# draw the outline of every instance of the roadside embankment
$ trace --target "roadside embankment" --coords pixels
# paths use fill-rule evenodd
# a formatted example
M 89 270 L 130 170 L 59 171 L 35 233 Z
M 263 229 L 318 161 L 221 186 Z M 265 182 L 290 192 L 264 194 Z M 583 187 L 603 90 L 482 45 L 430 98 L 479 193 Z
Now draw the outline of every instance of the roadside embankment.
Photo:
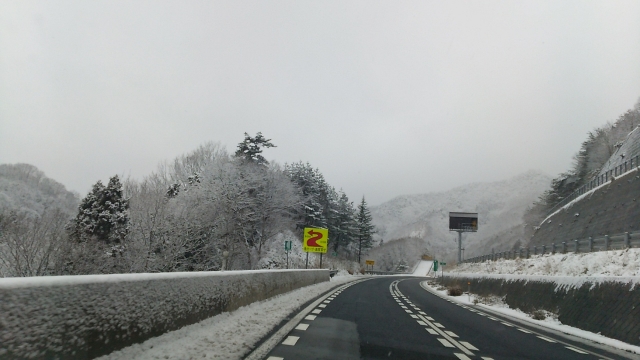
M 569 243 L 575 239 L 583 239 L 606 235 L 620 234 L 640 228 L 640 207 L 637 202 L 640 198 L 640 167 L 600 186 L 582 195 L 555 212 L 541 223 L 534 235 L 529 241 L 529 245 L 533 246 L 553 243 L 560 244 L 564 241 Z
M 31 278 L 10 278 L 0 279 L 0 355 L 3 359 L 46 358 L 83 359 L 94 358 L 199 321 L 222 312 L 231 311 L 245 305 L 299 288 L 329 280 L 329 270 L 261 270 L 251 271 L 104 275 L 43 277 Z
M 636 345 L 640 345 L 640 277 L 587 277 L 536 276 L 518 275 L 495 275 L 464 273 L 445 274 L 443 284 L 448 287 L 458 287 L 465 291 L 469 288 L 471 293 L 481 296 L 499 296 L 510 307 L 530 314 L 538 310 L 544 310 L 556 314 L 559 321 L 564 324 Z

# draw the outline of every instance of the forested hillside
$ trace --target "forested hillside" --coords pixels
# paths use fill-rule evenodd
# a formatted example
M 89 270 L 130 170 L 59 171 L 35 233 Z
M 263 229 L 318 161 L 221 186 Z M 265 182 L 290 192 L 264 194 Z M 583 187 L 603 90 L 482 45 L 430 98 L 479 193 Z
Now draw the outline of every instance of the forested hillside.
M 302 229 L 306 226 L 329 228 L 329 262 L 345 262 L 347 267 L 358 267 L 349 264 L 372 246 L 373 229 L 365 198 L 356 207 L 345 193 L 328 184 L 319 170 L 304 162 L 282 165 L 268 162 L 262 155 L 263 150 L 276 146 L 259 132 L 255 137 L 246 134 L 232 155 L 215 143 L 207 143 L 171 162 L 161 164 L 156 171 L 140 180 L 111 177 L 107 183 L 96 182 L 88 195 L 78 202 L 77 197 L 30 165 L 3 165 L 0 170 L 0 244 L 2 248 L 0 276 L 22 276 L 109 273 L 193 271 L 232 269 L 285 268 L 284 240 L 295 241 L 291 256 L 292 266 L 301 266 L 301 249 Z
M 0 277 L 7 276 L 31 276 L 42 275 L 55 271 L 57 256 L 62 253 L 66 237 L 65 225 L 69 218 L 73 216 L 79 201 L 78 195 L 68 191 L 63 185 L 45 176 L 43 172 L 28 164 L 2 164 L 0 168 Z
M 551 178 L 538 172 L 530 171 L 513 178 L 503 181 L 488 183 L 475 183 L 458 187 L 446 192 L 400 196 L 372 209 L 374 223 L 378 228 L 384 242 L 383 247 L 394 253 L 400 253 L 394 240 L 415 238 L 421 240 L 415 245 L 411 242 L 412 246 L 442 257 L 452 259 L 456 257 L 457 241 L 457 234 L 448 231 L 448 213 L 452 211 L 479 212 L 479 229 L 477 233 L 463 235 L 463 245 L 466 249 L 465 256 L 469 257 L 476 253 L 489 249 L 493 246 L 514 245 L 518 240 L 523 241 L 523 216 L 541 194 L 548 189 Z M 412 259 L 404 259 L 409 262 L 418 258 L 421 252 L 410 252 Z M 383 251 L 376 249 L 376 254 Z
M 47 209 L 54 208 L 59 208 L 70 213 L 74 212 L 79 200 L 78 195 L 69 191 L 61 184 L 52 179 L 48 178 L 44 173 L 33 166 L 28 164 L 0 164 L 0 212 L 12 210 L 22 213 L 41 214 Z
M 552 180 L 551 189 L 541 197 L 540 201 L 543 212 L 549 209 L 600 173 L 607 162 L 623 145 L 629 133 L 640 125 L 640 98 L 633 107 L 620 116 L 614 121 L 609 121 L 605 125 L 588 132 L 587 138 L 581 145 L 580 149 L 574 157 L 572 167 Z M 639 154 L 619 154 L 628 158 Z

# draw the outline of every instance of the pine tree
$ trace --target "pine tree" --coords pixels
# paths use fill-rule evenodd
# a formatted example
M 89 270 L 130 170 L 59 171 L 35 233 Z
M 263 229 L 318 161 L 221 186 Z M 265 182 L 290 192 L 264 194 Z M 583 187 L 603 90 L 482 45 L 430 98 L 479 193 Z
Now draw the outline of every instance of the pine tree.
M 99 180 L 93 187 L 92 191 L 81 201 L 72 231 L 77 240 L 81 241 L 89 238 L 93 238 L 106 244 L 118 244 L 122 243 L 129 230 L 129 218 L 128 214 L 129 202 L 123 195 L 123 187 L 117 175 L 110 179 L 106 187 Z
M 255 137 L 251 137 L 245 131 L 245 137 L 244 141 L 238 144 L 236 153 L 234 154 L 238 157 L 246 161 L 255 163 L 259 165 L 267 165 L 268 161 L 261 155 L 263 148 L 277 147 L 271 143 L 271 139 L 266 139 L 259 131 Z
M 358 231 L 356 220 L 356 212 L 352 201 L 351 203 L 346 194 L 341 190 L 339 197 L 336 210 L 337 214 L 335 221 L 334 234 L 332 237 L 336 240 L 332 243 L 334 252 L 338 252 L 339 248 L 348 249 L 353 242 L 358 238 Z
M 358 206 L 357 225 L 358 247 L 358 261 L 360 264 L 362 252 L 365 251 L 373 246 L 373 235 L 375 232 L 375 228 L 372 223 L 372 217 L 370 212 L 367 206 L 364 195 L 361 202 Z
M 323 198 L 326 194 L 326 190 L 322 189 L 327 185 L 322 175 L 317 169 L 313 169 L 310 164 L 299 162 L 285 165 L 285 172 L 292 182 L 301 189 L 304 200 L 302 219 L 298 222 L 298 227 L 312 226 L 321 227 L 327 227 L 327 222 Z

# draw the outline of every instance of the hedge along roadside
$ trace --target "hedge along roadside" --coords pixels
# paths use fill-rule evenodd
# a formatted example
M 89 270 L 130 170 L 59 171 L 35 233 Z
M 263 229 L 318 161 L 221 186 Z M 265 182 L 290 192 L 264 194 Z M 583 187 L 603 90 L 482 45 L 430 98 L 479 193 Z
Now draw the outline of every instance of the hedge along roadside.
M 242 306 L 302 287 L 330 280 L 328 270 L 258 270 L 246 271 L 68 276 L 0 279 L 0 357 L 4 359 L 47 358 L 84 359 L 97 357 L 227 311 L 232 311 Z
M 503 297 L 505 303 L 510 307 L 528 313 L 538 310 L 544 310 L 558 314 L 558 320 L 564 324 L 626 342 L 638 346 L 640 342 L 640 293 L 639 278 L 593 277 L 581 277 L 575 278 L 546 276 L 484 275 L 466 275 L 447 274 L 444 278 L 444 285 L 450 287 L 459 287 L 466 290 L 469 282 L 471 292 L 483 296 L 492 295 Z

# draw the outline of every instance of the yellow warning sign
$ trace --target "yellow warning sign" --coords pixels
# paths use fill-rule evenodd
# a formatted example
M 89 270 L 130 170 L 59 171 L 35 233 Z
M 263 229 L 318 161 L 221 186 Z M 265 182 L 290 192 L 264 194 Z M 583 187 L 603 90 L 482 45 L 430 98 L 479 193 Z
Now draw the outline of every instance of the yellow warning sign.
M 304 230 L 303 247 L 303 251 L 308 252 L 325 253 L 327 252 L 328 236 L 328 230 L 321 228 L 305 228 Z

